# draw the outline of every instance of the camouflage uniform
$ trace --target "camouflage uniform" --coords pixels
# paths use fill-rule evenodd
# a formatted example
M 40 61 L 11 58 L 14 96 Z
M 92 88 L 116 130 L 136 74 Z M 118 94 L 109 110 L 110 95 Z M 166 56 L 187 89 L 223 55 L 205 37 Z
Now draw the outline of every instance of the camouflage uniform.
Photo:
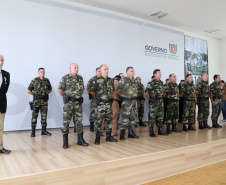
M 221 104 L 222 92 L 220 83 L 218 83 L 214 81 L 215 82 L 211 83 L 210 88 L 210 92 L 212 92 L 213 98 L 214 103 L 215 101 L 215 106 L 212 105 L 212 113 L 211 118 L 212 120 L 216 120 L 217 123 L 218 119 L 218 118 L 220 114 L 221 110 Z
M 178 123 L 179 113 L 179 88 L 177 84 L 178 83 L 169 82 L 167 86 L 165 91 L 167 94 L 168 103 L 167 106 L 167 111 L 166 124 L 168 125 L 172 125 L 170 124 L 176 125 Z
M 193 83 L 186 82 L 181 88 L 181 90 L 180 94 L 183 94 L 184 96 L 183 110 L 182 121 L 183 124 L 190 123 L 190 124 L 193 123 L 195 107 L 195 87 Z
M 198 122 L 202 122 L 208 120 L 209 112 L 209 100 L 210 88 L 207 81 L 201 80 L 203 81 L 200 81 L 196 87 L 196 91 L 200 92 L 198 94 L 197 105 L 198 103 L 198 116 L 197 118 Z
M 144 88 L 143 84 L 139 83 L 141 84 L 138 84 L 137 100 L 137 107 L 138 115 L 138 119 L 141 120 L 143 119 L 144 111 L 144 99 L 145 101 L 144 96 Z
M 90 114 L 89 121 L 91 122 L 95 122 L 95 118 L 96 104 L 96 98 L 92 98 L 91 100 L 90 109 Z M 91 90 L 91 86 L 93 82 L 93 81 L 97 79 L 97 76 L 95 76 L 91 78 L 88 82 L 87 86 L 87 90 Z
M 130 130 L 133 130 L 135 126 L 137 117 L 137 98 L 138 88 L 138 84 L 135 78 L 132 78 L 132 81 L 129 77 L 125 77 L 119 81 L 119 84 L 117 88 L 117 91 L 120 92 L 120 100 L 122 101 L 121 108 L 122 119 L 121 130 L 125 130 L 127 127 L 128 126 Z
M 112 78 L 107 77 L 106 79 L 102 76 L 96 78 L 91 85 L 91 91 L 96 93 L 96 117 L 95 132 L 97 135 L 101 135 L 102 123 L 105 117 L 106 124 L 105 125 L 105 129 L 106 133 L 111 133 L 112 127 L 112 120 L 113 116 L 112 109 L 112 96 L 114 89 L 114 82 Z
M 47 125 L 47 121 L 46 123 L 47 118 L 48 106 L 48 91 L 52 90 L 52 88 L 49 79 L 45 78 L 42 81 L 39 77 L 35 77 L 31 82 L 28 88 L 28 90 L 32 91 L 34 95 L 33 96 L 33 107 L 31 125 L 32 127 L 36 127 L 37 123 L 37 119 L 39 111 L 40 109 L 41 117 L 41 123 L 42 127 L 46 127 Z
M 74 117 L 75 127 L 76 125 L 76 130 L 78 134 L 83 133 L 82 116 L 83 118 L 82 111 L 82 94 L 84 90 L 84 86 L 83 79 L 80 75 L 77 74 L 76 77 L 73 77 L 70 72 L 69 74 L 66 75 L 62 77 L 62 80 L 60 81 L 58 89 L 59 89 L 65 92 L 63 93 L 69 97 L 69 101 L 64 104 L 63 111 L 63 122 L 62 133 L 65 134 L 69 134 L 69 125 L 72 118 L 73 117 Z
M 149 106 L 149 120 L 148 122 L 150 127 L 154 127 L 155 122 L 157 126 L 160 127 L 161 127 L 163 123 L 164 111 L 163 100 L 164 86 L 162 81 L 154 78 L 152 81 L 148 82 L 145 92 L 149 94 L 151 98 Z

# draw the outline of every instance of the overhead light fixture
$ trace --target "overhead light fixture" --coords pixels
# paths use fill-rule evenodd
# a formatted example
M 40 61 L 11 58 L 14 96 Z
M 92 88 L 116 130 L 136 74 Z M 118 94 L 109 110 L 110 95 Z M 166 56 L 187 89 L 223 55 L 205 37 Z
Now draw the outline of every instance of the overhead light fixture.
M 219 32 L 221 30 L 213 28 L 212 29 L 206 30 L 205 31 L 205 32 L 210 33 Z
M 163 11 L 159 11 L 150 15 L 151 17 L 155 17 L 159 19 L 161 19 L 169 15 L 169 13 L 161 12 Z

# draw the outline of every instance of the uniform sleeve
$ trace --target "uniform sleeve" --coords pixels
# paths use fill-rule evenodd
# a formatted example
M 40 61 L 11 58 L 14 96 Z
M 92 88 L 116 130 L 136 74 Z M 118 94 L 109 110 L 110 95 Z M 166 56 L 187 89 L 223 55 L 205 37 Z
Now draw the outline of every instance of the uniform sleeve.
M 58 88 L 59 89 L 65 91 L 66 87 L 66 78 L 63 77 L 60 82 Z
M 164 93 L 168 94 L 169 92 L 170 87 L 169 84 L 167 84 L 164 89 Z
M 210 93 L 211 91 L 213 95 L 215 91 L 214 86 L 212 83 L 210 86 Z
M 85 87 L 84 86 L 84 82 L 82 77 L 81 76 L 82 84 L 82 88 L 84 92 Z
M 97 80 L 96 79 L 92 80 L 92 82 L 90 84 L 90 88 L 91 92 L 96 92 L 97 90 Z
M 150 96 L 152 88 L 151 86 L 151 83 L 148 83 L 146 88 L 145 93 L 148 93 Z
M 123 82 L 124 81 L 120 80 L 118 86 L 117 85 L 117 90 L 116 91 L 120 92 L 121 94 L 123 86 Z
M 200 92 L 201 87 L 201 83 L 198 83 L 198 84 L 195 89 L 196 89 L 196 91 Z
M 112 80 L 113 91 L 115 91 L 116 90 L 114 84 L 114 79 L 110 79 Z
M 52 87 L 50 82 L 48 78 L 47 80 L 48 88 L 48 90 L 52 90 Z
M 34 88 L 34 78 L 29 85 L 28 88 L 28 90 L 32 91 Z
M 91 90 L 91 86 L 93 79 L 92 77 L 88 82 L 87 86 L 87 90 Z
M 182 85 L 180 90 L 180 94 L 184 94 L 185 92 L 185 85 Z

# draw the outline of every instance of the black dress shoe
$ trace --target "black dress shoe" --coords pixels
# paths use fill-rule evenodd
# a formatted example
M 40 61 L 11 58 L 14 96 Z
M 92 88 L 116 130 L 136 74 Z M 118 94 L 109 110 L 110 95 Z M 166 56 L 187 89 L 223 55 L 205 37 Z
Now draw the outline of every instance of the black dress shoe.
M 0 153 L 8 154 L 12 151 L 10 150 L 8 150 L 3 148 L 3 149 L 0 150 Z

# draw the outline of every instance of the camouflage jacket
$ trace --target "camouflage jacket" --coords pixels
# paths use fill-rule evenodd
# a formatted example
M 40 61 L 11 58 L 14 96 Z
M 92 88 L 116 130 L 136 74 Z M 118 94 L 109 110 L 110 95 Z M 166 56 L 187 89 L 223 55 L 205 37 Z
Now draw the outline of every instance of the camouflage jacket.
M 208 99 L 210 94 L 210 88 L 207 81 L 202 80 L 197 84 L 196 89 L 196 91 L 200 92 L 198 94 L 198 99 Z
M 138 84 L 138 90 L 137 95 L 138 99 L 144 99 L 144 88 L 143 84 L 139 83 L 141 84 Z
M 87 90 L 91 90 L 91 86 L 93 82 L 93 81 L 97 79 L 97 76 L 95 76 L 91 78 L 88 82 L 87 86 Z
M 120 92 L 120 97 L 123 98 L 137 98 L 138 92 L 138 83 L 135 78 L 130 79 L 129 77 L 124 77 L 126 78 L 121 79 L 119 82 L 117 89 L 118 92 Z
M 166 86 L 165 92 L 167 95 L 167 99 L 172 100 L 179 100 L 179 88 L 177 84 L 178 83 L 169 82 Z
M 39 77 L 37 77 L 33 79 L 28 87 L 28 90 L 32 91 L 35 96 L 46 96 L 44 95 L 49 93 L 47 92 L 50 90 L 52 90 L 52 88 L 50 82 L 48 78 L 44 78 L 42 81 Z
M 66 95 L 72 98 L 77 98 L 78 100 L 78 98 L 82 97 L 82 94 L 84 90 L 84 85 L 82 76 L 81 76 L 77 74 L 76 77 L 74 77 L 69 73 L 62 77 L 61 81 L 60 81 L 58 89 L 59 89 L 63 90 Z
M 112 95 L 115 89 L 114 88 L 114 82 L 112 78 L 108 77 L 106 79 L 102 76 L 98 77 L 94 80 L 93 81 L 91 85 L 91 91 L 96 93 L 96 98 L 99 99 L 104 100 L 108 100 L 112 98 Z
M 218 83 L 214 81 L 215 82 L 211 83 L 210 88 L 210 92 L 212 92 L 214 102 L 215 100 L 216 99 L 221 99 L 222 95 L 222 92 L 220 83 Z
M 180 94 L 183 94 L 184 95 L 184 99 L 187 100 L 194 100 L 195 102 L 195 87 L 193 83 L 186 82 L 181 88 L 181 90 Z
M 155 97 L 156 98 L 163 98 L 163 94 L 165 89 L 162 81 L 160 80 L 158 80 L 154 78 L 153 80 L 148 82 L 146 89 L 146 91 L 145 92 L 149 94 L 151 98 Z

